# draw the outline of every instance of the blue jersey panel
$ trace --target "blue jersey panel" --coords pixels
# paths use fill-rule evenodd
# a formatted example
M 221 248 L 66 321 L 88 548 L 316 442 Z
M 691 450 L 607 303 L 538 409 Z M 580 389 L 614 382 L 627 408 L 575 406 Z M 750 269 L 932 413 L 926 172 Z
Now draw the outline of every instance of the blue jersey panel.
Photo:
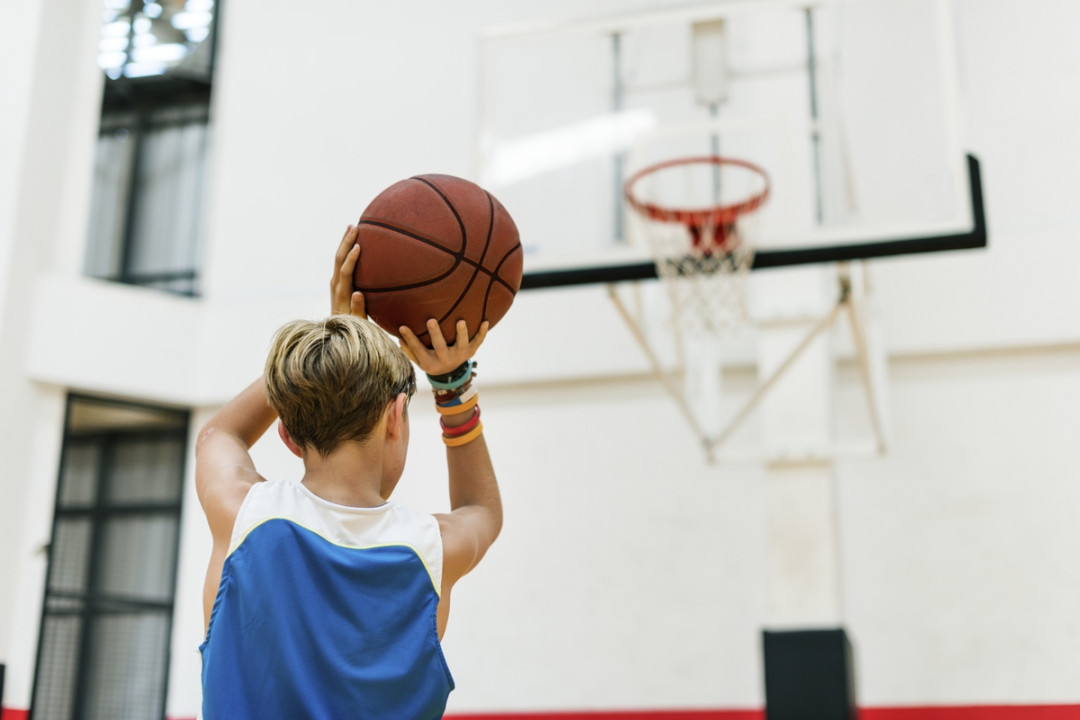
M 276 518 L 258 525 L 226 560 L 203 654 L 204 720 L 256 718 L 307 718 L 385 720 L 441 718 L 452 683 L 437 636 L 437 594 L 423 561 L 412 548 L 400 545 L 367 548 L 341 547 L 290 521 Z

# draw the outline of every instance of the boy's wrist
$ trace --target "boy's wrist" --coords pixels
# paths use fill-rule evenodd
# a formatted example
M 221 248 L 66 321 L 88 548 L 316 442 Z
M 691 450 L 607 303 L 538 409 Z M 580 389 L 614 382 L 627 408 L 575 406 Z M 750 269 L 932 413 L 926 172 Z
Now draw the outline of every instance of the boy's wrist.
M 442 390 L 454 390 L 466 384 L 473 374 L 474 364 L 472 360 L 467 360 L 456 368 L 447 373 L 433 375 L 427 373 L 427 377 L 430 383 L 434 388 Z

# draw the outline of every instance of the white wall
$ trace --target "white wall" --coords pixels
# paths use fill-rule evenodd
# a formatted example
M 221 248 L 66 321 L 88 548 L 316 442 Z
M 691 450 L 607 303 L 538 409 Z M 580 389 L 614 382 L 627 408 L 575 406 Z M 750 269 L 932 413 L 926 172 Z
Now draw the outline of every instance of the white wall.
M 32 382 L 26 363 L 26 349 L 43 327 L 58 331 L 64 327 L 67 304 L 51 316 L 38 319 L 32 314 L 34 286 L 40 274 L 65 261 L 57 253 L 79 237 L 85 224 L 87 193 L 102 81 L 94 65 L 100 14 L 87 3 L 29 2 L 3 8 L 5 20 L 0 35 L 0 196 L 0 382 L 3 501 L 0 505 L 0 545 L 5 549 L 0 576 L 0 661 L 8 664 L 6 697 L 12 705 L 26 707 L 32 673 L 45 564 L 44 549 L 49 540 L 65 397 L 61 388 Z
M 315 1 L 288 5 L 235 0 L 225 3 L 214 111 L 214 158 L 204 300 L 180 299 L 78 279 L 75 243 L 85 222 L 99 75 L 93 67 L 95 11 L 68 0 L 19 4 L 26 29 L 0 50 L 26 76 L 6 75 L 1 145 L 0 190 L 18 189 L 20 200 L 0 192 L 0 320 L 3 422 L 0 586 L 19 590 L 0 594 L 0 662 L 8 662 L 7 706 L 28 707 L 44 566 L 37 549 L 48 537 L 64 388 L 193 407 L 196 424 L 258 373 L 271 331 L 286 318 L 322 314 L 332 251 L 344 228 L 380 188 L 415 172 L 471 173 L 477 28 L 514 21 L 623 12 L 652 2 L 433 3 L 421 14 L 408 5 Z M 992 242 L 987 251 L 874 263 L 872 273 L 889 349 L 894 442 L 888 457 L 835 464 L 842 618 L 854 635 L 862 704 L 1080 702 L 1076 523 L 1080 381 L 1076 234 L 1080 221 L 1072 196 L 1077 101 L 1070 85 L 1080 57 L 1068 29 L 1080 26 L 1080 7 L 1069 0 L 1046 0 L 1022 16 L 1020 0 L 958 2 L 973 148 L 983 161 Z M 763 703 L 758 643 L 771 603 L 766 469 L 755 466 L 709 466 L 618 320 L 601 288 L 525 293 L 480 356 L 486 429 L 507 500 L 507 529 L 482 567 L 457 590 L 446 650 L 459 687 L 450 700 L 454 710 L 649 707 L 754 707 Z M 189 718 L 197 709 L 201 587 L 209 537 L 189 491 L 184 526 L 169 714 Z M 445 504 L 436 417 L 417 399 L 413 449 L 400 497 L 432 511 Z M 296 473 L 297 464 L 270 439 L 256 447 L 266 473 Z M 858 408 L 854 376 L 846 365 L 839 374 L 839 412 Z
M 1080 600 L 1080 571 L 1073 559 L 1080 550 L 1075 513 L 1080 501 L 1080 448 L 1076 441 L 1080 421 L 1080 349 L 1075 343 L 1071 348 L 901 359 L 892 363 L 895 443 L 885 460 L 843 463 L 838 467 L 847 613 L 858 651 L 861 697 L 875 704 L 1076 702 L 1080 693 L 1080 621 L 1071 610 Z

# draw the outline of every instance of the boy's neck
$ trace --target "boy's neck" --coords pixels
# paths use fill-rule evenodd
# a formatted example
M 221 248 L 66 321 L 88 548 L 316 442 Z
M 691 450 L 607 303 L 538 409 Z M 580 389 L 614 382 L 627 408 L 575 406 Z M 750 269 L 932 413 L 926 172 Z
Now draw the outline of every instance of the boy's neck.
M 387 497 L 382 494 L 383 466 L 381 448 L 373 448 L 368 444 L 345 443 L 325 457 L 313 452 L 305 452 L 304 457 L 305 473 L 301 481 L 309 491 L 324 500 L 341 505 L 364 508 L 377 507 L 386 503 Z

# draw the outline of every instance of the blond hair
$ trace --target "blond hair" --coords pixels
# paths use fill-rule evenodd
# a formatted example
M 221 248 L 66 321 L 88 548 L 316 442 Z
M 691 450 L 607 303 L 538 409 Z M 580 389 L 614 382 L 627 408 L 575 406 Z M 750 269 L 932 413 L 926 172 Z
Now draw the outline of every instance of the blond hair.
M 401 392 L 410 398 L 415 390 L 415 373 L 409 360 L 391 338 L 377 326 L 364 319 L 348 315 L 333 315 L 322 321 L 293 321 L 282 327 L 276 334 L 266 362 L 264 377 L 268 398 L 294 441 L 300 445 L 313 447 L 320 455 L 327 455 L 344 442 L 365 440 L 375 428 L 389 403 Z

